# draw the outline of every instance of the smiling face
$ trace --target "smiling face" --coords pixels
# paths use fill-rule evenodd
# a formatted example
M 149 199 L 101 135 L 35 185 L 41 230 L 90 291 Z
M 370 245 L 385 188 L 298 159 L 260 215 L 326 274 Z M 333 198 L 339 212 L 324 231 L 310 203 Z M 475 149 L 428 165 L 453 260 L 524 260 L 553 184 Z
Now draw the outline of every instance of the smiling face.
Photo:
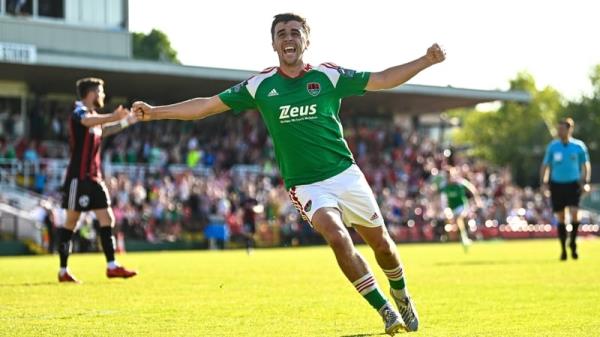
M 308 35 L 300 22 L 293 20 L 292 21 L 282 22 L 278 22 L 275 26 L 273 32 L 273 39 L 272 44 L 273 48 L 277 53 L 279 58 L 280 66 L 294 66 L 303 64 L 302 58 L 305 51 L 309 44 Z

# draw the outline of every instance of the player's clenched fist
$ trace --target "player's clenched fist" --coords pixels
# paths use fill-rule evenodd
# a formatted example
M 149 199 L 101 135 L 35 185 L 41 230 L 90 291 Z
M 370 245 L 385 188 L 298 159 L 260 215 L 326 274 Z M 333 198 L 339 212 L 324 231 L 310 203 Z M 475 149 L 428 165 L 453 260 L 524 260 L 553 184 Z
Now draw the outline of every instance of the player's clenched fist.
M 153 106 L 141 101 L 135 101 L 132 106 L 132 110 L 136 117 L 138 121 L 148 121 L 152 119 L 152 115 L 151 112 L 153 108 Z
M 428 61 L 432 64 L 436 64 L 441 62 L 445 60 L 446 55 L 445 50 L 436 43 L 435 43 L 430 47 L 429 47 L 425 56 Z

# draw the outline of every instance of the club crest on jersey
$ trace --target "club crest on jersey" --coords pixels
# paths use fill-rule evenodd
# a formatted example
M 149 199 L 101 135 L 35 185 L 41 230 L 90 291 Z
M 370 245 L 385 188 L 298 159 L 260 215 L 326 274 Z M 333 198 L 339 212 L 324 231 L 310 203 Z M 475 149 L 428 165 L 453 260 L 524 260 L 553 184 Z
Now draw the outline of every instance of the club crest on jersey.
M 310 82 L 308 83 L 307 84 L 307 90 L 309 94 L 313 96 L 317 96 L 320 92 L 321 88 L 320 89 L 320 84 L 316 82 Z

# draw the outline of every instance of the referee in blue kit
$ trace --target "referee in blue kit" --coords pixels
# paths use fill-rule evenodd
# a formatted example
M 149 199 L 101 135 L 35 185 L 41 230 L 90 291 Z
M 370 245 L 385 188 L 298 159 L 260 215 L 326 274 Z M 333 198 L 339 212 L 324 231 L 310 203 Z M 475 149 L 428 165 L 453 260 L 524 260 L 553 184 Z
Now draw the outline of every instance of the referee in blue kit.
M 581 193 L 590 191 L 591 165 L 586 145 L 580 140 L 571 137 L 575 123 L 570 117 L 559 121 L 557 129 L 558 133 L 558 139 L 553 140 L 547 147 L 540 172 L 541 184 L 544 189 L 550 188 L 551 199 L 553 210 L 559 222 L 558 227 L 558 234 L 561 246 L 561 260 L 567 260 L 566 244 L 567 238 L 567 231 L 565 223 L 565 208 L 569 207 L 572 227 L 570 242 L 571 255 L 574 260 L 578 258 L 576 239 L 580 220 L 578 209 Z

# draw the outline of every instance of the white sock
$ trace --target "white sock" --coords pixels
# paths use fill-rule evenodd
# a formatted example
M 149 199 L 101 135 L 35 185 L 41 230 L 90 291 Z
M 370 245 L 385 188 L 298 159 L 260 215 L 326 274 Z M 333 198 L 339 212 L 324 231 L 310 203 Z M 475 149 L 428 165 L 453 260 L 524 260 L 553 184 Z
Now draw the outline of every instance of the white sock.
M 116 261 L 111 261 L 107 263 L 107 268 L 110 269 L 114 269 L 120 266 L 119 265 Z
M 392 287 L 391 291 L 395 297 L 398 297 L 405 298 L 409 297 L 409 295 L 407 291 L 407 289 L 406 287 L 402 289 L 393 289 Z
M 68 271 L 67 267 L 61 267 L 59 270 L 60 275 L 63 275 L 68 272 Z

